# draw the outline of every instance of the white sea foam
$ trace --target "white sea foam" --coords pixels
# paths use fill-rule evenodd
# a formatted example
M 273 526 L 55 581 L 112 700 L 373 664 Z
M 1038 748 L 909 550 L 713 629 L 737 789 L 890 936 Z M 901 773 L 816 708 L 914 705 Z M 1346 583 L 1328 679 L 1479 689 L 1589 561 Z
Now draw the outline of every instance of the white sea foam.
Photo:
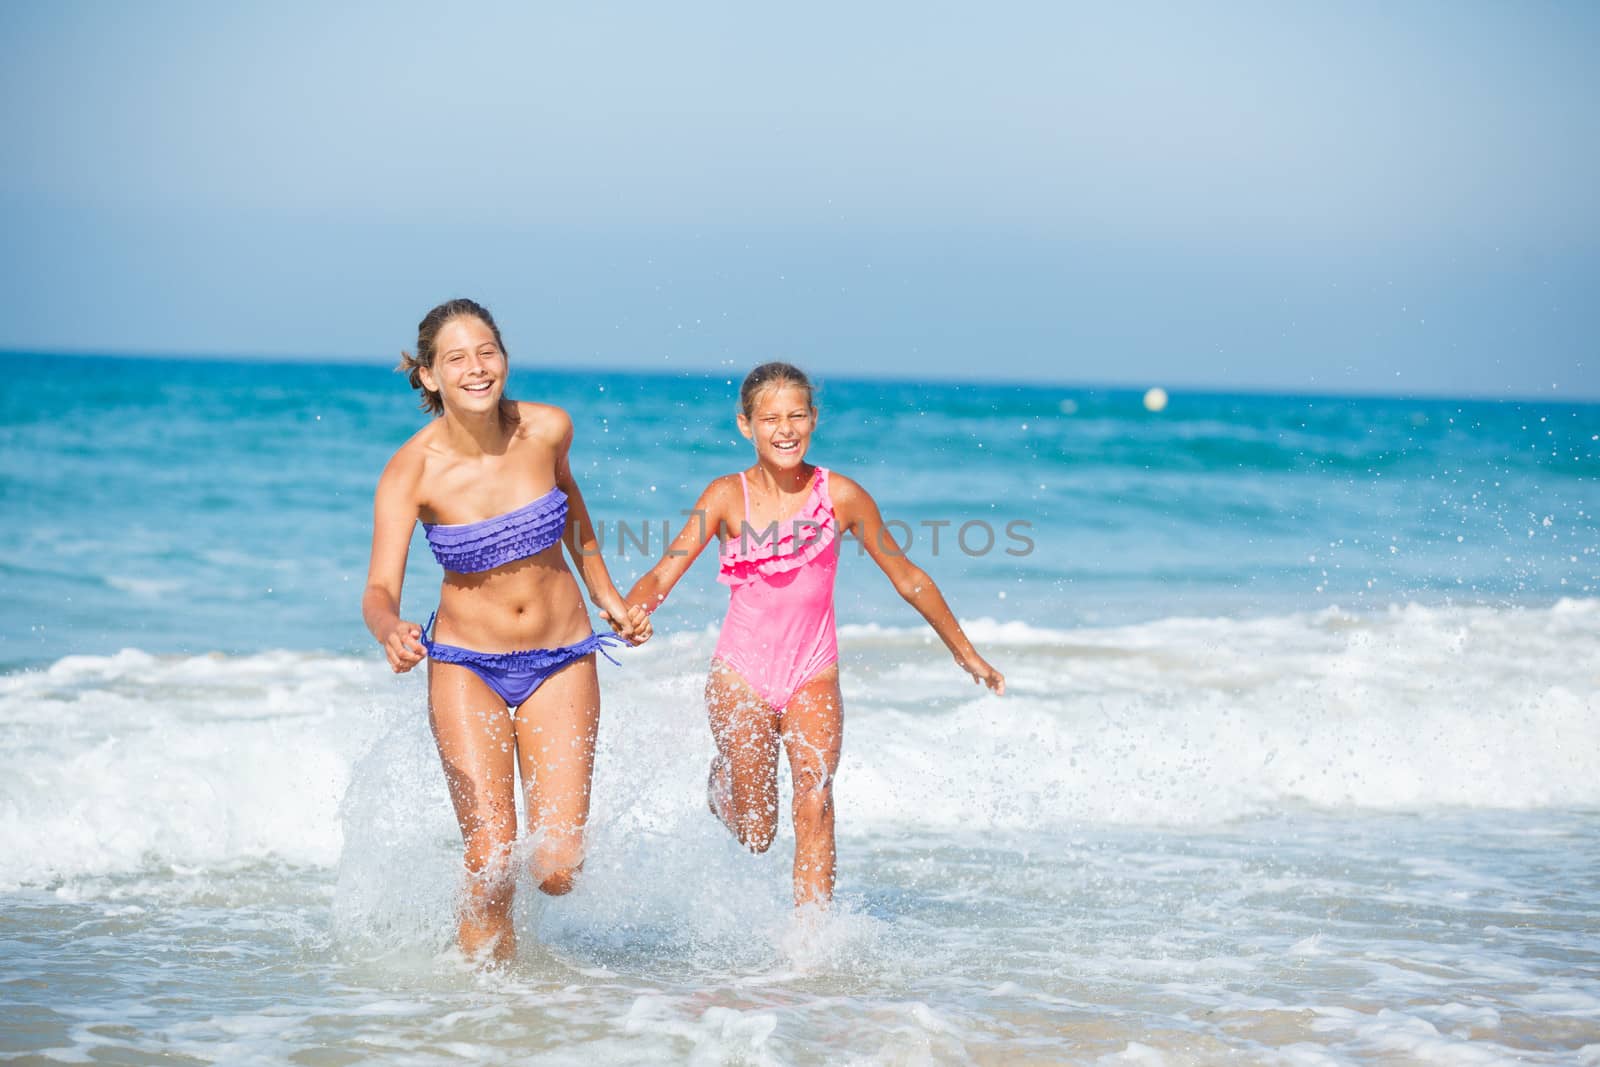
M 1591 806 L 1600 801 L 1600 783 L 1590 771 L 1600 753 L 1594 696 L 1600 685 L 1600 601 L 1563 601 L 1546 610 L 1394 608 L 1373 617 L 1338 612 L 1247 620 L 1172 619 L 1116 629 L 1053 631 L 984 620 L 967 627 L 974 640 L 1008 675 L 1008 697 L 949 700 L 960 681 L 936 646 L 925 656 L 909 651 L 926 640 L 914 632 L 878 631 L 851 634 L 881 667 L 845 687 L 852 710 L 866 703 L 876 714 L 850 717 L 849 768 L 840 775 L 841 811 L 860 809 L 872 818 L 954 826 L 1029 827 L 1103 821 L 1157 823 L 1211 822 L 1303 804 L 1327 808 L 1413 810 L 1452 806 L 1510 808 Z
M 367 660 L 279 653 L 233 658 L 215 656 L 158 658 L 127 649 L 108 657 L 67 656 L 44 670 L 0 676 L 0 743 L 9 772 L 0 782 L 0 885 L 39 884 L 74 875 L 136 870 L 153 865 L 205 865 L 268 856 L 317 865 L 332 863 L 340 851 L 337 805 L 347 786 L 351 763 L 368 744 L 363 727 L 386 684 L 378 665 Z
M 1292 807 L 1367 810 L 1591 808 L 1600 804 L 1600 731 L 1594 724 L 1600 680 L 1600 600 L 1572 600 L 1537 609 L 1396 607 L 1374 616 L 1327 612 L 1240 620 L 1176 618 L 1121 628 L 1047 630 L 1017 622 L 974 620 L 967 631 L 1009 679 L 1004 699 L 978 692 L 923 629 L 847 628 L 842 637 L 848 730 L 837 792 L 841 832 L 1064 830 L 1091 824 L 1212 824 Z M 154 657 L 132 650 L 108 657 L 68 656 L 42 670 L 0 676 L 0 749 L 9 772 L 0 782 L 0 885 L 38 885 L 77 875 L 266 858 L 329 866 L 346 852 L 346 827 L 448 872 L 455 833 L 428 733 L 421 671 L 397 680 L 376 659 L 275 653 L 243 657 Z M 700 697 L 711 632 L 695 630 L 622 654 L 624 668 L 604 667 L 605 706 L 592 831 L 599 841 L 676 834 L 703 821 L 704 766 L 711 748 Z M 347 853 L 352 890 L 359 895 L 358 856 Z M 394 863 L 394 851 L 378 850 L 370 863 Z M 418 915 L 436 912 L 433 900 L 415 902 Z M 686 857 L 685 879 L 705 856 Z

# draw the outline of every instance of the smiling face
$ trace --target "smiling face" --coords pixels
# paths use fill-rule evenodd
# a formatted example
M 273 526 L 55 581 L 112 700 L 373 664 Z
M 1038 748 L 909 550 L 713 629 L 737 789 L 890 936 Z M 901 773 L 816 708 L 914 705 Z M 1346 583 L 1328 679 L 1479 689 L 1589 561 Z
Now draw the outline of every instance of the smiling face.
M 445 410 L 464 415 L 476 415 L 495 411 L 503 394 L 507 368 L 506 358 L 493 329 L 475 315 L 463 315 L 451 319 L 440 328 L 435 339 L 432 366 L 420 368 L 420 376 L 428 389 L 439 394 Z
M 780 382 L 757 393 L 749 415 L 741 414 L 737 418 L 741 432 L 754 443 L 759 461 L 778 469 L 791 469 L 803 463 L 816 422 L 817 415 L 809 389 L 789 382 Z

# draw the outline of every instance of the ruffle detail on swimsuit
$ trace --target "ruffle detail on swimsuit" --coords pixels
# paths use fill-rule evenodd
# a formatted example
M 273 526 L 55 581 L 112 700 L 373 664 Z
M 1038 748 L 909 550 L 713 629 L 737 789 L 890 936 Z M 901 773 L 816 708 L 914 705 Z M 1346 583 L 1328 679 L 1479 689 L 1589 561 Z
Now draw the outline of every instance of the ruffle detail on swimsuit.
M 436 559 L 444 569 L 458 573 L 478 573 L 537 554 L 558 542 L 565 528 L 568 509 L 566 494 L 554 487 L 549 493 L 515 510 L 479 522 L 451 525 L 424 525 L 426 537 Z
M 433 621 L 430 617 L 429 627 L 425 628 L 424 643 L 430 658 L 441 662 L 481 667 L 499 671 L 533 672 L 542 670 L 598 651 L 614 664 L 621 665 L 609 653 L 606 646 L 628 647 L 625 640 L 613 633 L 595 633 L 571 645 L 552 649 L 536 649 L 504 653 L 481 652 L 456 646 L 438 644 L 426 638 L 426 631 L 431 628 Z
M 731 587 L 738 586 L 798 569 L 827 552 L 836 550 L 837 533 L 826 469 L 818 467 L 807 500 L 793 517 L 778 525 L 777 536 L 762 537 L 768 530 L 746 529 L 723 544 L 718 581 Z

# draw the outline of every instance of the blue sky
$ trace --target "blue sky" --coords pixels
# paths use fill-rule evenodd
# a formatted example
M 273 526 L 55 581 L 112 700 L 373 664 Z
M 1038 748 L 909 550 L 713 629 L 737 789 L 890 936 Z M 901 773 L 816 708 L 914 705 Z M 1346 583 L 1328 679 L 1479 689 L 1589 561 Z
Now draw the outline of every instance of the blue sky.
M 0 6 L 1 215 L 0 348 L 393 359 L 433 302 L 470 294 L 495 309 L 518 361 L 663 369 L 733 367 L 780 356 L 821 371 L 1246 388 L 1600 398 L 1600 75 L 1600 7 L 1583 3 L 1457 3 L 1440 3 L 597 5 L 480 4 L 452 14 L 437 5 L 11 4 Z

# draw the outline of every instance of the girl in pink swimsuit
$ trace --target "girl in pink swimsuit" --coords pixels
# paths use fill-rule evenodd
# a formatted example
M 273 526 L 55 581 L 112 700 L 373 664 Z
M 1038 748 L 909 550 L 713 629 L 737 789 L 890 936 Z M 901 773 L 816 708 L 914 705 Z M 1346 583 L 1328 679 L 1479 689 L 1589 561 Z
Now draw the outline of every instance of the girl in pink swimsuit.
M 722 540 L 719 580 L 730 587 L 730 601 L 707 681 L 706 702 L 716 748 L 708 783 L 709 808 L 747 848 L 759 853 L 769 848 L 777 828 L 777 764 L 780 741 L 789 758 L 796 843 L 793 874 L 796 905 L 831 900 L 836 871 L 832 782 L 840 757 L 842 714 L 833 593 L 841 535 L 854 534 L 903 597 L 923 616 L 974 681 L 1003 693 L 1004 679 L 972 646 L 933 581 L 896 546 L 871 496 L 852 479 L 804 461 L 817 416 L 810 383 L 802 371 L 784 362 L 755 367 L 742 384 L 737 426 L 756 448 L 754 466 L 714 480 L 702 493 L 689 520 L 654 568 L 637 582 L 627 597 L 630 606 L 654 611 L 715 534 Z

